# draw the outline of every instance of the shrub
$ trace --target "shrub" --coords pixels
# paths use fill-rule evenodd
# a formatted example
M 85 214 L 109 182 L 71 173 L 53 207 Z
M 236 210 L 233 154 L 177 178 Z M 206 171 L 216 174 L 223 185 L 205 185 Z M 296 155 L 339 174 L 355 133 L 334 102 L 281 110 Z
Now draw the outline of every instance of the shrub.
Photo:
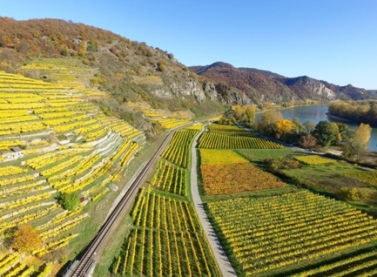
M 76 193 L 69 193 L 67 194 L 61 194 L 60 197 L 60 202 L 64 209 L 71 211 L 72 210 L 79 206 L 80 202 L 79 195 Z

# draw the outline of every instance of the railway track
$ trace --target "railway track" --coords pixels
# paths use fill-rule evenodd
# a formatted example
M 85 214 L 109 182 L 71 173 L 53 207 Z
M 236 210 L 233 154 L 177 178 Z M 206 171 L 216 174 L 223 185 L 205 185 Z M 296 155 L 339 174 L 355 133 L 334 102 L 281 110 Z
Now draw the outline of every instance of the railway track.
M 170 140 L 174 132 L 171 132 L 164 140 L 159 147 L 155 153 L 140 172 L 133 182 L 128 190 L 111 213 L 110 215 L 99 230 L 97 234 L 86 249 L 82 256 L 80 260 L 76 260 L 66 272 L 62 277 L 82 277 L 87 276 L 91 272 L 95 265 L 97 251 L 102 243 L 110 233 L 111 229 L 120 217 L 125 207 L 128 202 L 132 197 L 134 193 L 139 187 L 139 186 L 157 159 L 160 155 L 162 151 Z

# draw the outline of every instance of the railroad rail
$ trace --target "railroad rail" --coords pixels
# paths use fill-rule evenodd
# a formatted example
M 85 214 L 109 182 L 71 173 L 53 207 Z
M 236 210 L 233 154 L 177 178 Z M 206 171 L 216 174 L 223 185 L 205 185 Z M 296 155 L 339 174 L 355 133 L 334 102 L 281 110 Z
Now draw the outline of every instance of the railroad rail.
M 76 260 L 72 263 L 70 267 L 65 273 L 62 277 L 85 277 L 94 269 L 96 261 L 96 252 L 101 244 L 109 234 L 110 229 L 114 226 L 114 224 L 122 214 L 123 211 L 126 205 L 147 174 L 169 141 L 174 133 L 174 131 L 169 133 L 167 137 L 163 141 L 155 153 L 146 164 L 139 174 L 132 183 L 130 187 L 106 220 L 102 226 L 97 233 L 97 234 L 86 249 L 82 256 L 80 260 Z

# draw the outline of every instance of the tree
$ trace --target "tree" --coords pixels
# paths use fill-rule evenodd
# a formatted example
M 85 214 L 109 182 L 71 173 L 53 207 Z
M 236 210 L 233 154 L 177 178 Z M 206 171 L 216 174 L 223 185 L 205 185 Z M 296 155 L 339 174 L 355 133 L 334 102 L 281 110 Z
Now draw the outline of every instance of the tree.
M 269 135 L 273 135 L 275 134 L 275 130 L 276 124 L 279 120 L 283 119 L 281 112 L 274 110 L 266 110 L 262 115 L 262 117 L 257 126 L 258 131 L 262 133 L 263 134 Z
M 275 134 L 277 138 L 282 138 L 284 139 L 289 132 L 291 132 L 294 126 L 293 122 L 291 120 L 285 119 L 281 119 L 277 121 L 275 125 L 276 134 Z
M 298 118 L 292 118 L 292 120 L 291 120 L 294 126 L 293 125 L 293 129 L 292 131 L 296 134 L 302 134 L 305 130 L 305 126 L 302 124 L 300 119 Z
M 254 124 L 256 109 L 255 107 L 248 106 L 246 109 L 245 114 L 245 118 L 246 116 L 245 121 L 247 122 L 245 122 L 248 126 L 252 126 Z
M 340 129 L 338 125 L 339 124 L 335 122 L 331 122 L 331 124 L 335 133 L 335 138 L 331 143 L 331 145 L 339 145 L 342 140 L 342 135 L 340 131 Z
M 316 147 L 317 143 L 317 139 L 313 136 L 310 134 L 306 134 L 308 135 L 302 135 L 299 140 L 298 143 L 299 146 L 306 149 L 312 149 L 312 148 Z
M 79 45 L 79 48 L 78 53 L 80 56 L 84 56 L 86 55 L 87 47 L 87 42 L 85 41 L 81 41 Z
M 245 106 L 235 105 L 233 108 L 233 114 L 236 120 L 245 124 L 249 126 L 252 126 L 254 122 L 255 118 L 255 107 L 249 106 Z
M 318 145 L 323 146 L 321 147 L 326 147 L 332 144 L 337 144 L 338 140 L 339 129 L 335 127 L 336 123 L 335 125 L 327 121 L 320 121 L 316 126 L 312 134 L 317 140 Z
M 354 140 L 358 141 L 361 145 L 363 148 L 367 148 L 368 146 L 371 135 L 372 128 L 371 128 L 369 124 L 367 124 L 361 123 L 357 128 L 355 132 Z
M 370 124 L 365 124 L 361 123 L 356 129 L 353 137 L 349 139 L 348 140 L 344 145 L 342 155 L 346 158 L 353 160 L 360 161 L 363 154 L 365 150 L 368 146 L 372 128 L 368 125 Z
M 76 193 L 70 193 L 66 194 L 61 194 L 60 197 L 60 202 L 64 209 L 68 210 L 70 211 L 75 209 L 80 204 L 80 200 L 78 194 Z
M 166 63 L 163 61 L 159 61 L 157 65 L 157 69 L 162 72 L 163 71 L 166 69 Z
M 37 230 L 32 227 L 29 223 L 21 225 L 20 225 L 16 231 L 15 231 L 12 244 L 12 248 L 13 248 L 20 252 L 28 252 L 40 247 L 42 241 L 39 234 Z
M 303 124 L 305 128 L 305 132 L 309 134 L 310 133 L 314 130 L 316 125 L 315 124 L 313 121 L 309 120 L 307 121 Z

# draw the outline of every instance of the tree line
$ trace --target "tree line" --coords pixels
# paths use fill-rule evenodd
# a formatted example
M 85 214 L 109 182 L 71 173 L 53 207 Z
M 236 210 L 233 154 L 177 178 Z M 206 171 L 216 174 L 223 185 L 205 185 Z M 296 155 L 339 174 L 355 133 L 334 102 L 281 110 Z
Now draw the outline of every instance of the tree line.
M 255 123 L 255 118 L 256 108 L 249 106 L 238 106 L 228 107 L 219 122 L 221 124 L 233 124 L 237 122 L 255 129 L 260 133 L 306 149 L 315 149 L 324 148 L 330 146 L 340 146 L 342 149 L 342 156 L 350 160 L 360 161 L 363 154 L 369 143 L 372 129 L 369 124 L 362 123 L 354 130 L 350 129 L 348 125 L 344 123 L 335 122 L 321 121 L 316 124 L 310 120 L 302 124 L 299 118 L 285 119 L 281 112 L 273 109 L 264 111 L 259 121 Z
M 329 114 L 341 117 L 357 122 L 362 123 L 366 123 L 374 127 L 377 127 L 377 100 L 371 100 L 355 101 L 349 100 L 351 101 L 336 101 L 332 102 L 329 106 Z

